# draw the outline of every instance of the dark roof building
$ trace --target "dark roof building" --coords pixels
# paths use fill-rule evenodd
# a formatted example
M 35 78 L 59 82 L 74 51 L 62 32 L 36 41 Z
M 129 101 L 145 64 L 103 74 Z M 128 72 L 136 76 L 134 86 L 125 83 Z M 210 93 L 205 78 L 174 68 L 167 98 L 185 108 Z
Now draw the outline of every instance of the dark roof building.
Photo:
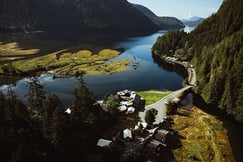
M 147 143 L 146 141 L 145 146 L 153 151 L 157 152 L 157 153 L 161 150 L 163 146 L 161 142 L 157 140 L 150 138 L 152 139 L 147 140 Z
M 144 109 L 145 105 L 145 99 L 143 99 L 140 95 L 136 94 L 134 99 L 133 102 L 133 106 L 141 110 L 142 109 Z
M 167 146 L 167 145 L 170 141 L 173 134 L 173 132 L 162 129 L 158 129 L 160 128 L 156 129 L 152 137 L 157 140 L 161 142 L 163 145 L 163 146 Z

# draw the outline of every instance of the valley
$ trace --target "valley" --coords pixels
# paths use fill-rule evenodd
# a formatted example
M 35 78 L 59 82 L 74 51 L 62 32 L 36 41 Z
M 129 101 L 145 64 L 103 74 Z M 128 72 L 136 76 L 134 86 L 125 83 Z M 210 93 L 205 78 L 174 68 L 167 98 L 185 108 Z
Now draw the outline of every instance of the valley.
M 242 150 L 243 92 L 242 36 L 243 32 L 243 4 L 236 0 L 194 1 L 157 1 L 117 0 L 6 0 L 0 0 L 0 162 L 7 162 L 40 162 L 77 162 L 81 161 L 102 162 L 146 162 L 150 161 L 161 162 L 193 162 L 197 161 L 214 162 L 243 162 Z

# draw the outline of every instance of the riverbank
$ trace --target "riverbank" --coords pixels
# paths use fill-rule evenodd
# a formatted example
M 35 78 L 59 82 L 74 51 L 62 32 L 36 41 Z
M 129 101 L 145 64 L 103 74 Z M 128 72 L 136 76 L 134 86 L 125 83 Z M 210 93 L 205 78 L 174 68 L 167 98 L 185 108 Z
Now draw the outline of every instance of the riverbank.
M 196 85 L 196 73 L 193 65 L 188 62 L 183 61 L 179 61 L 178 58 L 174 57 L 164 56 L 160 58 L 162 59 L 162 61 L 172 64 L 175 64 L 183 66 L 187 71 L 188 75 L 187 81 L 188 83 L 188 85 L 192 85 L 192 86 Z
M 162 98 L 158 101 L 150 105 L 148 105 L 146 106 L 144 111 L 143 112 L 139 112 L 139 116 L 141 120 L 141 121 L 145 122 L 145 112 L 148 110 L 153 108 L 157 110 L 158 112 L 154 124 L 158 124 L 163 121 L 166 117 L 166 103 L 168 103 L 168 101 L 181 95 L 184 91 L 189 89 L 193 87 L 196 83 L 196 73 L 194 68 L 193 65 L 189 65 L 189 63 L 188 62 L 184 62 L 178 61 L 178 59 L 174 57 L 163 57 L 162 60 L 168 63 L 173 64 L 177 64 L 182 66 L 187 70 L 188 76 L 187 81 L 187 85 L 184 87 L 171 93 L 168 95 Z

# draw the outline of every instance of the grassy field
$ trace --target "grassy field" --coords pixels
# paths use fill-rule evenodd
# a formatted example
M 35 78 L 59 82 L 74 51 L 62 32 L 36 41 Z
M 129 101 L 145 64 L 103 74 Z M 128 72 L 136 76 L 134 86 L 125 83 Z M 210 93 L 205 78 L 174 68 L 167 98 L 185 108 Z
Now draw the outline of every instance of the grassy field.
M 107 61 L 116 57 L 120 55 L 120 52 L 116 50 L 106 49 L 100 50 L 97 54 L 92 52 L 88 50 L 80 50 L 76 52 L 65 52 L 68 51 L 64 49 L 41 56 L 39 56 L 32 58 L 26 58 L 22 60 L 15 61 L 15 59 L 23 58 L 28 55 L 36 54 L 38 51 L 37 49 L 27 50 L 20 49 L 16 43 L 10 43 L 6 44 L 0 44 L 0 61 L 12 60 L 9 63 L 0 65 L 0 73 L 12 75 L 24 75 L 35 72 L 52 71 L 57 74 L 63 76 L 73 76 L 82 72 L 83 72 L 87 75 L 91 75 L 110 74 L 122 71 L 127 70 L 127 66 L 130 62 L 130 59 L 126 59 L 107 63 Z
M 193 107 L 191 111 L 187 110 L 179 109 L 177 114 L 172 116 L 174 123 L 171 128 L 179 133 L 181 145 L 183 146 L 173 151 L 176 161 L 187 162 L 197 161 L 210 162 L 233 162 L 235 161 L 233 156 L 226 129 L 223 127 L 223 123 L 215 117 L 208 114 L 204 112 L 196 107 Z
M 148 91 L 136 92 L 146 100 L 146 105 L 149 105 L 154 103 L 158 101 L 172 92 L 168 91 L 164 91 L 166 92 L 151 90 Z

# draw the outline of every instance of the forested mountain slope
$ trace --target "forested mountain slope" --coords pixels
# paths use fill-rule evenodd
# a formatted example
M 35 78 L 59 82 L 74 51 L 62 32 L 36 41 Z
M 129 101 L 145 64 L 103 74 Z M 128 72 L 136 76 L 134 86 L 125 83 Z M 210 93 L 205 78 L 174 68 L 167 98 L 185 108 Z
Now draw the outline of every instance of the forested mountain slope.
M 0 0 L 0 29 L 3 31 L 34 31 L 38 30 L 51 31 L 83 31 L 92 30 L 109 31 L 130 32 L 134 32 L 136 31 L 141 33 L 146 32 L 152 32 L 158 29 L 158 26 L 156 25 L 148 18 L 129 3 L 125 0 L 20 0 Z
M 159 37 L 153 48 L 153 55 L 159 58 L 164 56 L 173 55 L 177 57 L 181 60 L 191 61 L 195 65 L 197 73 L 197 85 L 196 90 L 204 99 L 208 103 L 216 106 L 229 114 L 234 116 L 238 121 L 243 121 L 243 42 L 243 0 L 225 0 L 217 13 L 208 18 L 202 23 L 192 32 L 188 34 L 181 31 L 175 31 L 167 33 L 162 37 Z
M 176 29 L 181 29 L 185 27 L 183 23 L 178 19 L 174 17 L 164 17 L 166 16 L 160 17 L 158 16 L 152 12 L 152 11 L 145 7 L 141 5 L 135 4 L 133 4 L 135 7 L 143 13 L 149 18 L 163 30 Z

